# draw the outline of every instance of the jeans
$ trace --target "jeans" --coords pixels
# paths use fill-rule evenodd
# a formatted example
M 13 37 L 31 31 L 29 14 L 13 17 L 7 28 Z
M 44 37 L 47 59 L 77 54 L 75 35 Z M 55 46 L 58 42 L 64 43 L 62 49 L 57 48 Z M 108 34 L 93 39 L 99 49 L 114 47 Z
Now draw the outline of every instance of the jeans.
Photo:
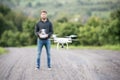
M 37 42 L 38 51 L 37 56 L 37 68 L 40 68 L 40 61 L 42 49 L 43 46 L 45 46 L 47 55 L 47 64 L 48 68 L 51 68 L 51 62 L 50 51 L 50 47 L 51 43 L 49 39 L 45 40 L 40 40 L 38 37 Z

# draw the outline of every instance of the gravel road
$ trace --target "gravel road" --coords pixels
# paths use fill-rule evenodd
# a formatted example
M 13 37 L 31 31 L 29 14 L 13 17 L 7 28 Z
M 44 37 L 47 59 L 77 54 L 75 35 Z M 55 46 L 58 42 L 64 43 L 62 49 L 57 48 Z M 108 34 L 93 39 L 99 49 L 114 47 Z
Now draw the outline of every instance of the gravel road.
M 35 70 L 37 48 L 14 48 L 10 47 L 12 48 L 6 48 L 10 51 L 9 52 L 8 54 L 0 55 L 0 80 L 120 80 L 120 51 L 102 50 L 98 50 L 80 49 L 67 49 L 69 50 L 64 49 L 60 49 L 58 50 L 54 48 L 51 49 L 52 67 L 51 71 L 47 69 L 47 65 L 46 54 L 45 48 L 44 47 L 42 52 L 41 59 L 41 69 L 39 70 Z

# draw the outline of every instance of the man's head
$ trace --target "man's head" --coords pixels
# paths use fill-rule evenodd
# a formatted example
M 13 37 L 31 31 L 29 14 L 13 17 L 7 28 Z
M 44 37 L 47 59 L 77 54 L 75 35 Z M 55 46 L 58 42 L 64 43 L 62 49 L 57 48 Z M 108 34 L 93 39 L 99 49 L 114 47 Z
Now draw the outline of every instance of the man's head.
M 40 14 L 42 20 L 43 18 L 43 20 L 46 19 L 47 19 L 47 11 L 43 10 L 42 10 Z

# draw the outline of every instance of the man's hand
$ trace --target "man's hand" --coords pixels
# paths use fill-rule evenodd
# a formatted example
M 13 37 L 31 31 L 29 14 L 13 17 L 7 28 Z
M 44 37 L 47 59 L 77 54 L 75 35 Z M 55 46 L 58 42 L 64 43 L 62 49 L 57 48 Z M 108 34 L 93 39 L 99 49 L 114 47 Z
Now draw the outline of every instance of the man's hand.
M 48 37 L 48 34 L 46 34 L 46 37 Z
M 40 33 L 41 34 L 38 34 L 40 38 L 47 38 L 48 36 L 48 34 L 44 34 L 44 35 Z

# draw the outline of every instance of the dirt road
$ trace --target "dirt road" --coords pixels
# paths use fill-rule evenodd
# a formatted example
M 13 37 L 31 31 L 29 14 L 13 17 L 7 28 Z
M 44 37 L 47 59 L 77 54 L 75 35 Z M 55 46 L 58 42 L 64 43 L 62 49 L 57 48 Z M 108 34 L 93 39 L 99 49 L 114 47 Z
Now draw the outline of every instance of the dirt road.
M 46 53 L 45 49 L 44 48 L 41 57 L 41 69 L 39 70 L 35 70 L 36 54 L 37 52 L 36 48 L 7 48 L 10 52 L 9 54 L 1 55 L 0 56 L 0 80 L 120 80 L 120 52 L 118 51 L 100 50 L 89 50 L 85 49 L 81 50 L 75 49 L 74 50 L 70 49 L 66 50 L 67 49 L 58 49 L 60 50 L 55 49 L 51 49 L 52 65 L 52 70 L 49 71 L 47 68 Z

